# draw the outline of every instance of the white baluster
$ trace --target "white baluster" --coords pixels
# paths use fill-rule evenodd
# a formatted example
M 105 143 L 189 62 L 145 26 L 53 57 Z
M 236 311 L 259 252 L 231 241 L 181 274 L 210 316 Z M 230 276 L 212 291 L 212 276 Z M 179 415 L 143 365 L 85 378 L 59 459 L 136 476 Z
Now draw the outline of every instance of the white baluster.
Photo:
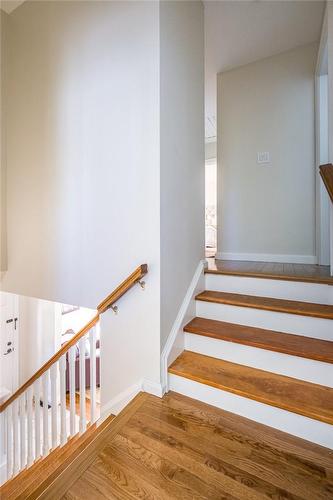
M 7 479 L 11 478 L 13 474 L 13 430 L 12 411 L 12 407 L 13 406 L 9 405 L 6 410 L 6 416 L 5 414 L 6 422 L 6 448 L 7 470 Z
M 76 346 L 72 346 L 68 352 L 69 370 L 69 376 L 70 398 L 70 436 L 73 436 L 76 432 L 76 423 L 75 419 L 76 415 L 75 406 L 75 386 L 76 388 L 75 372 L 76 350 Z
M 48 394 L 49 380 L 49 376 L 48 371 L 43 374 L 42 380 L 43 390 L 43 456 L 47 455 L 49 451 L 49 436 L 48 413 Z
M 13 430 L 13 472 L 15 476 L 19 471 L 20 469 L 20 464 L 19 441 L 19 430 L 18 407 L 18 400 L 16 399 L 12 404 L 12 408 Z
M 58 364 L 54 363 L 50 368 L 51 390 L 51 413 L 52 435 L 52 449 L 56 448 L 58 443 L 58 431 L 57 412 L 58 408 L 57 399 L 57 386 Z
M 27 421 L 26 412 L 26 393 L 23 393 L 20 398 L 20 441 L 21 463 L 21 469 L 22 469 L 26 466 L 27 462 L 27 446 L 26 423 L 26 419 Z
M 41 453 L 41 438 L 40 425 L 41 421 L 40 410 L 40 378 L 35 381 L 34 386 L 34 395 L 35 405 L 34 409 L 35 425 L 35 458 L 37 459 L 40 457 Z
M 90 352 L 90 405 L 91 403 L 90 412 L 90 424 L 94 423 L 96 420 L 96 329 L 94 328 L 89 332 Z
M 67 441 L 66 418 L 66 360 L 66 355 L 63 355 L 60 359 L 59 363 L 60 375 L 60 404 L 61 418 L 60 441 L 61 445 L 64 445 Z
M 80 416 L 79 429 L 81 433 L 85 432 L 86 428 L 86 407 L 85 386 L 86 382 L 85 371 L 85 360 L 86 342 L 86 338 L 84 337 L 79 340 L 79 357 L 80 375 L 80 379 L 79 383 L 80 387 Z
M 28 446 L 27 466 L 33 465 L 32 464 L 34 460 L 33 449 L 33 388 L 34 387 L 30 386 L 27 391 L 27 428 Z

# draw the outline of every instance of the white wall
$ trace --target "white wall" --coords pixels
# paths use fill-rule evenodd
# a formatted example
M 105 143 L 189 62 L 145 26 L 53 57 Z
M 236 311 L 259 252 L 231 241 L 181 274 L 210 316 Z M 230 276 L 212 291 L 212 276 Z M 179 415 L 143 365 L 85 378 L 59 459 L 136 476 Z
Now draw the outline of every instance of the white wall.
M 222 73 L 218 78 L 218 251 L 222 257 L 266 260 L 295 261 L 311 263 L 315 261 L 315 176 L 314 127 L 314 73 L 317 49 L 317 44 L 311 44 Z M 271 163 L 267 166 L 257 164 L 257 153 L 261 151 L 270 151 Z
M 19 303 L 19 386 L 28 380 L 60 347 L 59 329 L 61 325 L 61 305 L 53 302 L 20 296 Z
M 7 21 L 8 17 L 0 8 L 0 50 L 1 78 L 0 83 L 1 87 L 0 92 L 0 97 L 1 101 L 0 108 L 0 185 L 0 273 L 7 268 L 6 226 L 6 145 L 5 107 L 6 95 L 7 58 Z
M 104 319 L 101 335 L 103 346 L 102 375 L 105 399 L 145 375 L 158 382 L 160 345 L 159 248 L 159 4 L 154 2 L 33 2 L 27 1 L 8 17 L 9 62 L 7 150 L 8 156 L 8 269 L 2 281 L 2 289 L 24 295 L 93 308 L 141 263 L 149 263 L 149 273 L 145 294 L 138 287 L 120 305 L 119 321 L 115 322 L 111 314 Z
M 7 181 L 8 267 L 1 284 L 3 289 L 24 295 L 93 308 L 140 263 L 148 263 L 149 269 L 146 291 L 136 287 L 120 301 L 117 317 L 110 311 L 103 315 L 101 326 L 102 360 L 102 406 L 144 378 L 146 386 L 158 391 L 160 379 L 160 350 L 169 332 L 204 249 L 203 10 L 201 2 L 37 2 L 27 1 L 9 16 L 8 121 L 7 131 L 8 173 Z M 159 246 L 163 246 L 162 265 Z
M 329 141 L 329 162 L 333 164 L 333 1 L 327 1 L 327 11 L 328 33 L 328 111 L 329 121 L 328 125 Z M 333 204 L 331 204 L 330 211 L 330 261 L 331 275 L 333 275 Z
M 204 32 L 203 3 L 196 1 L 172 2 L 164 1 L 160 5 L 160 93 L 161 127 L 160 131 L 161 163 L 160 183 L 161 197 L 161 348 L 163 348 L 177 314 L 178 310 L 200 260 L 204 255 Z
M 328 51 L 328 84 L 329 88 L 328 93 L 328 105 L 329 127 L 329 162 L 333 164 L 333 1 L 327 1 L 327 15 Z

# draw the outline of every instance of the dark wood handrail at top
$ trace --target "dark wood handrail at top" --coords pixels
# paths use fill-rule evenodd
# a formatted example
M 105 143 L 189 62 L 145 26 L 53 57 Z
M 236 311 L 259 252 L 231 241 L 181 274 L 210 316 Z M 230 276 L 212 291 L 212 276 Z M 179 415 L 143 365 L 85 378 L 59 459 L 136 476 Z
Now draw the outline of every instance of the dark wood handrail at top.
M 320 174 L 333 204 L 333 165 L 331 164 L 324 164 L 326 165 L 321 165 L 319 168 Z
M 108 309 L 126 293 L 130 289 L 138 282 L 139 282 L 148 271 L 148 267 L 146 264 L 141 265 L 116 288 L 105 300 L 98 305 L 97 310 L 97 314 L 76 334 L 57 351 L 41 368 L 6 400 L 0 407 L 0 414 L 18 397 L 39 378 L 57 361 L 74 345 L 97 323 L 100 318 L 100 315 Z

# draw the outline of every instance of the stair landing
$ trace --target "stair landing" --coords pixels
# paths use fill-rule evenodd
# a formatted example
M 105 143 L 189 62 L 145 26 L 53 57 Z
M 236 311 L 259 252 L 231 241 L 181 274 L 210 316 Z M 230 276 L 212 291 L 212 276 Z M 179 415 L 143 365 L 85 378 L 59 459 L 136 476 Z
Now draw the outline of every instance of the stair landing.
M 206 274 L 217 274 L 269 279 L 304 282 L 317 283 L 333 285 L 333 276 L 330 275 L 330 267 L 328 266 L 302 264 L 282 263 L 255 262 L 251 261 L 219 260 L 212 258 L 207 258 L 208 266 Z

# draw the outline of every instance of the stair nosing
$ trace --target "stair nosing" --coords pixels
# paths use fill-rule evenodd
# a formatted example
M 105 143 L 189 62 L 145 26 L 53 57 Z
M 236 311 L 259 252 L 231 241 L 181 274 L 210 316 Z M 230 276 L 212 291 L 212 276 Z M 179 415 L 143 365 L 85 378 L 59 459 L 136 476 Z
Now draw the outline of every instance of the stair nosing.
M 315 384 L 310 382 L 301 381 L 288 376 L 272 373 L 265 370 L 254 368 L 223 360 L 221 360 L 203 354 L 195 353 L 185 350 L 171 365 L 168 370 L 169 373 L 190 380 L 227 392 L 270 406 L 277 408 L 315 420 L 331 425 L 333 425 L 333 414 L 332 417 L 323 415 L 318 412 L 301 410 L 291 403 L 278 403 L 277 401 L 265 399 L 263 396 L 259 396 L 247 391 L 241 389 L 233 388 L 227 385 L 223 385 L 220 383 L 200 376 L 182 372 L 174 368 L 174 367 L 181 356 L 185 353 L 190 352 L 197 357 L 210 358 L 222 364 L 237 365 L 242 368 L 246 368 L 251 371 L 256 372 L 262 372 L 267 374 L 276 379 L 279 378 L 285 380 L 289 380 L 302 383 L 309 386 L 316 386 L 321 389 L 325 389 L 333 391 L 333 389 L 319 384 Z
M 250 334 L 251 331 L 272 333 L 278 336 L 288 336 L 292 338 L 296 337 L 305 343 L 314 342 L 312 341 L 323 343 L 326 345 L 329 344 L 333 345 L 330 341 L 289 333 L 282 332 L 245 325 L 231 323 L 207 318 L 195 317 L 183 327 L 184 332 L 200 336 L 251 347 L 298 357 L 326 363 L 333 364 L 333 355 L 330 357 L 323 355 L 306 353 L 286 348 L 273 346 L 267 341 L 261 344 L 257 341 L 252 341 L 249 335 L 249 339 L 233 338 L 224 334 L 218 335 L 213 332 L 208 331 L 204 328 L 196 327 L 192 327 L 192 323 L 196 320 L 203 320 L 207 322 L 221 325 L 221 327 L 228 326 L 232 328 L 237 327 L 248 330 Z
M 333 318 L 333 306 L 329 304 L 324 304 L 302 301 L 297 301 L 272 297 L 244 294 L 239 294 L 232 292 L 223 292 L 212 290 L 205 290 L 195 296 L 195 300 L 205 302 L 214 303 L 236 307 L 240 307 L 277 312 L 285 314 L 290 314 L 307 317 L 311 317 L 332 320 Z M 332 311 L 328 314 L 295 310 L 296 309 L 288 309 L 282 308 L 282 304 L 288 302 L 298 304 L 307 304 L 313 306 L 323 306 L 332 307 Z M 256 299 L 276 301 L 281 303 L 281 307 L 270 305 L 241 302 L 240 298 L 238 302 L 236 298 L 228 300 L 226 297 L 222 298 L 222 294 L 243 297 L 250 297 Z M 205 296 L 208 293 L 221 294 L 220 298 Z

